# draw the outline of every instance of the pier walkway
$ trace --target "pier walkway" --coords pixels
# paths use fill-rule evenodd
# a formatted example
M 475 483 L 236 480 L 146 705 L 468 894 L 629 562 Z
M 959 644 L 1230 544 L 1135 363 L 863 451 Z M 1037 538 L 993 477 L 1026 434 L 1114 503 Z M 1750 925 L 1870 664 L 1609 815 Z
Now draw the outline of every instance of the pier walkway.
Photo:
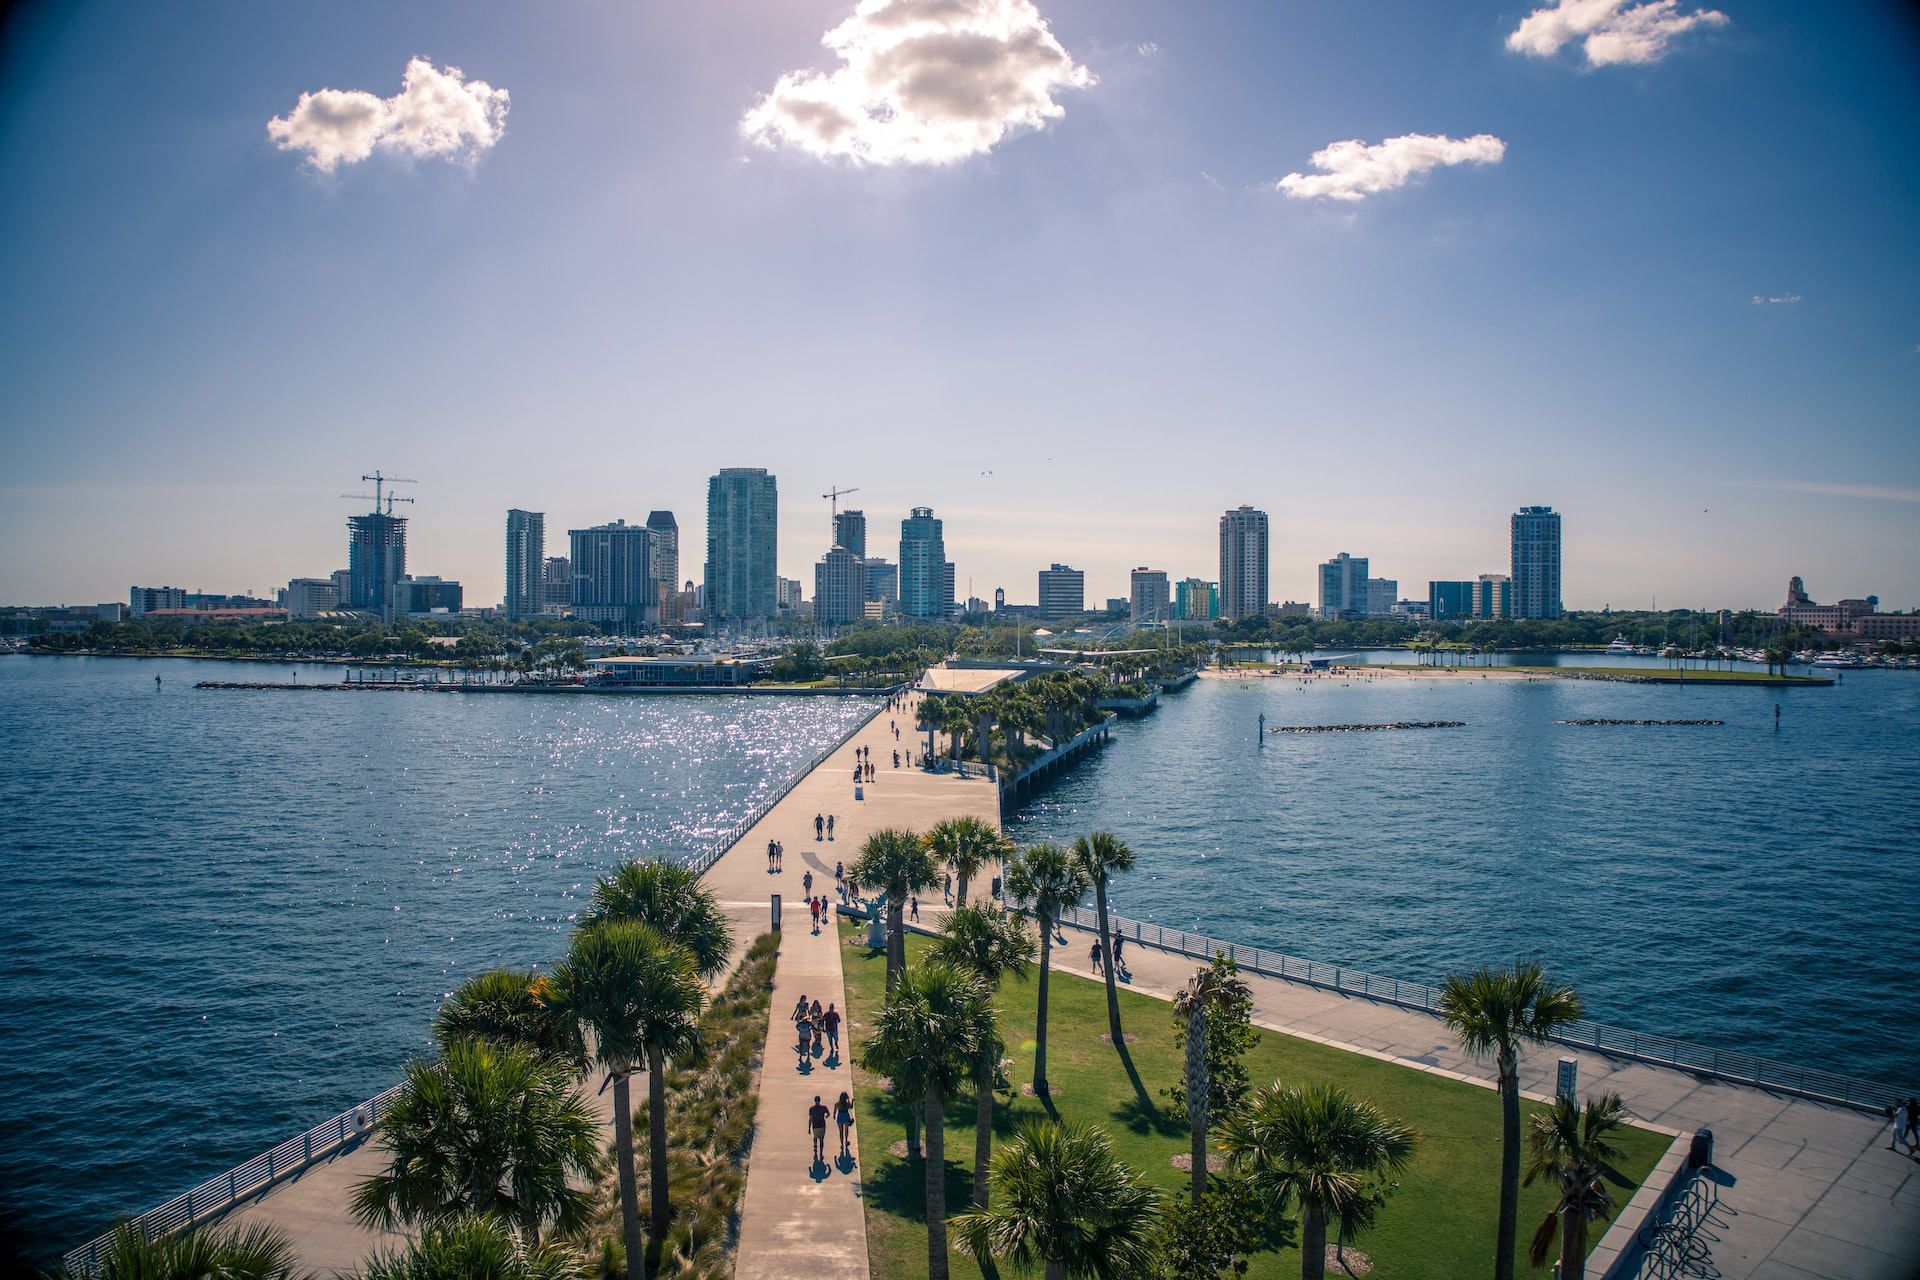
M 1580 1097 L 1617 1090 L 1637 1119 L 1680 1132 L 1710 1129 L 1716 1142 L 1712 1170 L 1720 1206 L 1700 1239 L 1712 1270 L 1696 1272 L 1726 1280 L 1910 1280 L 1920 1277 L 1920 1162 L 1886 1149 L 1889 1125 L 1875 1115 L 1553 1044 L 1525 1051 L 1521 1064 L 1522 1092 L 1540 1101 L 1551 1099 L 1560 1056 L 1578 1057 Z M 1491 1063 L 1469 1059 L 1437 1017 L 1399 1006 L 1241 971 L 1255 994 L 1255 1019 L 1262 1027 L 1414 1067 L 1451 1073 L 1493 1087 Z M 1130 940 L 1123 953 L 1134 991 L 1170 1000 L 1200 965 L 1195 959 Z M 1091 969 L 1066 958 L 1085 956 L 1092 934 L 1067 925 L 1068 946 L 1054 951 L 1056 967 L 1092 979 Z M 1168 1023 L 1136 1029 L 1143 1035 L 1170 1034 Z M 1589 1275 L 1599 1276 L 1606 1261 L 1595 1253 Z
M 942 819 L 970 814 L 998 824 L 998 786 L 987 778 L 892 767 L 892 751 L 915 745 L 912 693 L 901 710 L 882 712 L 802 781 L 706 873 L 706 882 L 722 901 L 743 937 L 763 931 L 769 922 L 771 894 L 783 896 L 783 938 L 762 1068 L 759 1110 L 750 1157 L 736 1268 L 736 1280 L 869 1280 L 861 1172 L 856 1160 L 837 1160 L 838 1138 L 829 1128 L 826 1163 L 813 1161 L 805 1114 L 816 1094 L 830 1108 L 841 1091 L 853 1093 L 851 1066 L 844 1059 L 851 1032 L 842 1026 L 842 1054 L 800 1060 L 789 1015 L 799 996 L 847 1008 L 837 922 L 831 914 L 819 935 L 812 934 L 802 877 L 811 870 L 814 894 L 836 903 L 834 867 L 854 862 L 864 838 L 883 828 L 905 827 L 923 831 Z M 870 747 L 877 780 L 863 785 L 864 799 L 854 800 L 853 766 L 860 747 Z M 767 841 L 782 841 L 788 861 L 778 874 L 767 871 Z M 834 840 L 815 840 L 814 817 L 835 816 Z

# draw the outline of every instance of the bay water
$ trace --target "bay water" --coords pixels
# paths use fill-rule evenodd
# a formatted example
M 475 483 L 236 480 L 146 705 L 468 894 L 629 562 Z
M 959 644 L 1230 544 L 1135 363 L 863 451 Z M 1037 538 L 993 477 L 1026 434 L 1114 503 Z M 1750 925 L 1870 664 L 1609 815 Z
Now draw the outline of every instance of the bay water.
M 195 690 L 197 680 L 335 682 L 338 668 L 184 661 L 16 656 L 0 659 L 0 868 L 0 1189 L 30 1252 L 46 1259 L 394 1084 L 407 1057 L 426 1051 L 433 1009 L 464 977 L 490 967 L 551 962 L 597 875 L 629 857 L 695 852 L 871 708 L 871 699 L 842 697 L 493 695 Z

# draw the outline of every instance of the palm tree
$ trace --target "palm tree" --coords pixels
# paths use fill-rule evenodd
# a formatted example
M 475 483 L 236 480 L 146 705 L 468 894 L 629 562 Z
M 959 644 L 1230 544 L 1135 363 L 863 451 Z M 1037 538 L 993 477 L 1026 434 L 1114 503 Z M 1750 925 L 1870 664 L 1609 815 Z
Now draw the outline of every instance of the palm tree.
M 1301 1239 L 1303 1280 L 1324 1280 L 1327 1223 L 1337 1221 L 1342 1244 L 1370 1223 L 1391 1185 L 1387 1180 L 1410 1163 L 1419 1139 L 1413 1129 L 1333 1084 L 1286 1086 L 1277 1081 L 1254 1095 L 1245 1108 L 1222 1124 L 1222 1145 L 1256 1191 L 1281 1211 L 1297 1197 L 1304 1213 Z
M 941 861 L 951 865 L 957 879 L 955 901 L 956 907 L 966 907 L 969 880 L 987 866 L 1005 856 L 1010 844 L 994 825 L 979 818 L 970 815 L 938 822 L 927 832 L 926 841 L 931 852 Z
M 1186 1103 L 1190 1129 L 1191 1197 L 1197 1205 L 1207 1185 L 1206 1138 L 1209 1125 L 1208 1108 L 1209 1086 L 1207 1066 L 1208 1014 L 1210 1007 L 1249 1003 L 1253 996 L 1247 983 L 1211 965 L 1198 971 L 1174 1001 L 1174 1013 L 1185 1022 L 1185 1047 Z
M 892 1077 L 901 1098 L 921 1101 L 925 1123 L 925 1194 L 930 1280 L 946 1280 L 948 1269 L 944 1144 L 944 1103 L 967 1079 L 976 1075 L 978 1061 L 1000 1041 L 989 985 L 975 973 L 938 963 L 911 969 L 889 995 L 860 1058 L 863 1069 Z
M 928 950 L 935 961 L 971 971 L 995 991 L 1007 974 L 1023 981 L 1036 952 L 1035 939 L 1016 916 L 994 908 L 959 907 L 948 916 L 942 932 Z M 993 1097 L 1006 1047 L 995 1036 L 996 1044 L 984 1045 L 975 1062 L 974 1083 L 977 1110 L 973 1202 L 976 1208 L 986 1208 L 989 1200 L 988 1166 L 991 1154 Z
M 117 1226 L 104 1253 L 93 1264 L 63 1272 L 71 1280 L 201 1280 L 209 1276 L 225 1280 L 298 1280 L 308 1274 L 299 1270 L 293 1247 L 285 1231 L 263 1225 L 222 1229 L 205 1227 L 182 1233 L 153 1237 L 125 1222 Z
M 547 1056 L 577 1064 L 583 1051 L 575 1024 L 556 1015 L 545 998 L 548 981 L 529 970 L 495 969 L 469 978 L 438 1008 L 432 1026 L 432 1036 L 443 1050 L 460 1041 L 483 1039 L 502 1045 L 517 1045 Z
M 908 896 L 936 885 L 938 871 L 920 836 L 909 829 L 884 829 L 869 836 L 847 874 L 853 882 L 886 894 L 888 918 L 887 989 L 892 991 L 904 971 L 904 908 Z
M 1155 1261 L 1152 1239 L 1160 1216 L 1160 1195 L 1139 1174 L 1117 1158 L 1105 1133 L 1091 1126 L 1030 1120 L 1015 1139 L 994 1156 L 992 1169 L 997 1205 L 957 1215 L 953 1223 L 955 1236 L 978 1257 L 1004 1258 L 1025 1269 L 1040 1261 L 1045 1280 L 1076 1280 L 1152 1274 Z
M 598 1123 L 574 1091 L 575 1077 L 569 1065 L 521 1047 L 476 1040 L 452 1043 L 438 1060 L 415 1060 L 376 1132 L 391 1156 L 387 1169 L 356 1184 L 350 1199 L 351 1212 L 364 1224 L 387 1231 L 468 1213 L 493 1214 L 536 1239 L 548 1227 L 565 1234 L 582 1228 L 591 1216 L 591 1197 L 569 1183 L 590 1177 L 600 1169 Z
M 1085 872 L 1076 859 L 1056 845 L 1041 843 L 1030 846 L 1008 864 L 1005 877 L 1006 896 L 1031 912 L 1039 925 L 1041 939 L 1036 1042 L 1036 1056 L 1033 1090 L 1043 1100 L 1049 1096 L 1045 1070 L 1046 1062 L 1049 977 L 1054 923 L 1061 911 L 1077 903 L 1086 890 Z
M 1072 848 L 1074 856 L 1095 893 L 1098 934 L 1103 962 L 1111 1039 L 1117 1051 L 1124 1053 L 1124 1041 L 1118 1006 L 1115 966 L 1112 962 L 1112 945 L 1107 914 L 1107 887 L 1112 874 L 1133 870 L 1137 856 L 1128 844 L 1111 832 L 1094 832 L 1076 839 Z
M 1529 1261 L 1536 1268 L 1544 1265 L 1558 1233 L 1560 1240 L 1559 1280 L 1583 1280 L 1589 1222 L 1609 1216 L 1615 1205 L 1606 1185 L 1606 1179 L 1624 1180 L 1613 1165 L 1623 1153 L 1608 1137 L 1627 1123 L 1627 1109 L 1619 1093 L 1611 1093 L 1580 1106 L 1562 1093 L 1549 1110 L 1532 1116 L 1528 1137 L 1531 1156 L 1523 1180 L 1528 1186 L 1541 1174 L 1556 1178 L 1560 1200 L 1541 1222 L 1530 1244 Z
M 496 1217 L 473 1215 L 427 1226 L 419 1238 L 400 1250 L 376 1252 L 351 1280 L 470 1280 L 482 1276 L 490 1280 L 587 1280 L 588 1270 L 580 1254 L 564 1246 L 528 1244 Z
M 1517 962 L 1511 970 L 1494 970 L 1483 967 L 1471 976 L 1453 975 L 1446 979 L 1439 1003 L 1443 1020 L 1470 1056 L 1496 1056 L 1502 1111 L 1502 1149 L 1501 1184 L 1494 1280 L 1512 1280 L 1517 1226 L 1521 1154 L 1521 1132 L 1518 1063 L 1521 1042 L 1544 1044 L 1561 1028 L 1584 1015 L 1583 1003 L 1572 987 L 1550 983 L 1538 962 Z
M 611 875 L 600 879 L 595 886 L 592 905 L 582 920 L 583 928 L 610 919 L 634 920 L 649 925 L 690 953 L 700 976 L 710 980 L 725 970 L 731 959 L 734 942 L 731 925 L 714 895 L 702 885 L 699 874 L 675 862 L 657 859 L 623 864 Z
M 644 1061 L 649 1084 L 651 1232 L 654 1241 L 664 1240 L 669 1222 L 665 1080 L 666 1061 L 693 1052 L 700 1043 L 699 1019 L 705 996 L 691 954 L 648 924 L 630 920 L 610 920 L 576 931 L 569 954 L 552 980 L 552 1003 L 593 1035 L 595 1060 L 613 1080 L 616 1142 L 624 1236 L 630 1280 L 644 1276 L 644 1252 L 639 1227 L 628 1076 Z

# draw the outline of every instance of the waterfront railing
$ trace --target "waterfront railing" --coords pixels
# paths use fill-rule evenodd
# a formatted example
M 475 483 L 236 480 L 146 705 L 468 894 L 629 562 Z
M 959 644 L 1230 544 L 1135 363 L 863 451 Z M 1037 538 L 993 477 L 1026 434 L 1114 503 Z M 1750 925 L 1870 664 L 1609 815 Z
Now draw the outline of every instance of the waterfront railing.
M 357 1143 L 379 1122 L 402 1086 L 396 1085 L 266 1152 L 122 1224 L 141 1238 L 151 1239 L 186 1228 L 227 1211 L 236 1204 Z M 756 802 L 742 818 L 732 824 L 699 851 L 685 856 L 682 864 L 703 874 L 808 775 L 881 713 L 887 705 L 882 701 L 809 759 L 783 783 Z M 110 1231 L 65 1254 L 62 1261 L 68 1271 L 79 1275 L 95 1271 L 116 1235 Z M 898 690 L 870 691 L 884 695 Z
M 224 1173 L 204 1182 L 184 1194 L 167 1201 L 122 1225 L 142 1239 L 154 1239 L 224 1213 L 236 1204 L 359 1142 L 382 1119 L 402 1086 L 397 1085 Z M 115 1232 L 107 1232 L 62 1257 L 67 1272 L 81 1275 L 95 1270 L 113 1242 Z
M 1681 1070 L 1704 1077 L 1878 1113 L 1893 1099 L 1912 1091 L 1856 1077 L 1806 1068 L 1742 1052 L 1723 1050 L 1582 1019 L 1568 1024 L 1563 1032 L 1552 1037 L 1555 1042 L 1607 1055 Z M 1422 983 L 1382 977 L 1357 969 L 1300 958 L 1261 948 L 1108 914 L 1110 930 L 1132 942 L 1207 961 L 1223 953 L 1247 972 L 1440 1015 L 1441 988 Z M 1097 932 L 1099 915 L 1092 909 L 1072 907 L 1061 914 L 1062 923 Z

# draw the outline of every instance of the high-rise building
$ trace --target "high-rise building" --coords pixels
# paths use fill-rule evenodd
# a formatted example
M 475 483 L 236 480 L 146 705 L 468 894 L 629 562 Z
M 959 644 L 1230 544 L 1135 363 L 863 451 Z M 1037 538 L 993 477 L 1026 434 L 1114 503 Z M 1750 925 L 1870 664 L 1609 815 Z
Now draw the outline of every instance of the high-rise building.
M 814 620 L 825 625 L 842 625 L 865 617 L 866 575 L 862 559 L 844 545 L 836 545 L 820 557 L 815 567 Z
M 1321 619 L 1342 619 L 1365 618 L 1369 614 L 1368 573 L 1369 562 L 1367 557 L 1353 557 L 1344 552 L 1319 566 L 1319 610 Z
M 283 605 L 292 619 L 313 619 L 324 613 L 336 610 L 339 606 L 338 592 L 331 578 L 298 578 L 290 580 L 283 598 Z
M 130 590 L 129 616 L 137 618 L 159 609 L 186 609 L 186 593 L 184 589 L 169 587 L 146 587 L 132 586 Z
M 572 594 L 572 574 L 570 557 L 558 556 L 545 558 L 542 597 L 544 609 L 550 612 L 557 612 L 571 604 Z
M 651 550 L 658 603 L 658 618 L 662 621 L 681 621 L 674 609 L 679 588 L 680 572 L 677 521 L 672 511 L 655 510 L 650 512 L 646 523 L 651 535 Z
M 866 558 L 866 519 L 862 510 L 848 509 L 834 514 L 834 545 L 844 547 L 860 558 Z
M 642 525 L 629 525 L 622 519 L 611 523 L 584 529 L 569 530 L 572 587 L 571 604 L 574 618 L 636 630 L 658 620 L 658 581 L 652 563 L 652 531 Z
M 1219 592 L 1217 584 L 1197 578 L 1188 578 L 1177 584 L 1174 591 L 1173 606 L 1173 618 L 1184 620 L 1207 620 L 1219 618 Z
M 407 519 L 376 511 L 365 515 L 349 517 L 349 608 L 379 613 L 383 621 L 392 622 L 391 586 L 407 576 L 405 539 Z
M 1511 576 L 1513 595 L 1512 616 L 1528 619 L 1559 619 L 1562 614 L 1562 549 L 1561 516 L 1547 506 L 1527 506 L 1511 516 Z
M 1038 571 L 1038 616 L 1044 620 L 1053 621 L 1085 613 L 1084 572 L 1059 563 L 1055 563 L 1047 570 Z
M 1171 603 L 1168 573 L 1139 566 L 1131 572 L 1130 617 L 1133 622 L 1164 622 L 1170 617 Z
M 506 535 L 506 581 L 504 605 L 508 619 L 515 620 L 539 614 L 545 610 L 544 585 L 545 550 L 543 513 L 511 508 L 507 514 Z
M 1269 602 L 1269 520 L 1266 512 L 1244 505 L 1222 515 L 1219 524 L 1219 561 L 1220 615 L 1225 620 L 1264 616 Z
M 1391 616 L 1398 598 L 1399 580 L 1379 578 L 1368 578 L 1367 585 L 1368 616 L 1375 617 Z
M 946 560 L 942 521 L 934 516 L 931 508 L 917 507 L 902 521 L 898 569 L 900 609 L 907 616 L 921 618 L 946 618 L 953 602 L 951 564 Z
M 1511 579 L 1508 575 L 1481 574 L 1473 585 L 1472 613 L 1475 618 L 1502 618 L 1514 616 L 1515 603 Z
M 800 581 L 782 576 L 776 576 L 776 614 L 780 617 L 790 617 L 797 613 L 802 596 L 802 585 Z
M 954 562 L 946 560 L 942 567 L 942 579 L 944 616 L 951 616 L 956 612 L 957 592 L 957 580 Z
M 868 603 L 881 603 L 883 614 L 896 606 L 899 598 L 899 582 L 898 567 L 885 559 L 878 557 L 866 557 L 861 561 L 865 571 L 866 594 L 865 599 Z
M 717 620 L 767 619 L 776 616 L 777 498 L 776 479 L 763 468 L 725 468 L 710 479 L 707 509 L 707 548 L 704 589 L 706 615 Z
M 1430 581 L 1428 601 L 1430 619 L 1437 621 L 1453 618 L 1465 618 L 1473 615 L 1473 600 L 1475 584 L 1470 581 Z

